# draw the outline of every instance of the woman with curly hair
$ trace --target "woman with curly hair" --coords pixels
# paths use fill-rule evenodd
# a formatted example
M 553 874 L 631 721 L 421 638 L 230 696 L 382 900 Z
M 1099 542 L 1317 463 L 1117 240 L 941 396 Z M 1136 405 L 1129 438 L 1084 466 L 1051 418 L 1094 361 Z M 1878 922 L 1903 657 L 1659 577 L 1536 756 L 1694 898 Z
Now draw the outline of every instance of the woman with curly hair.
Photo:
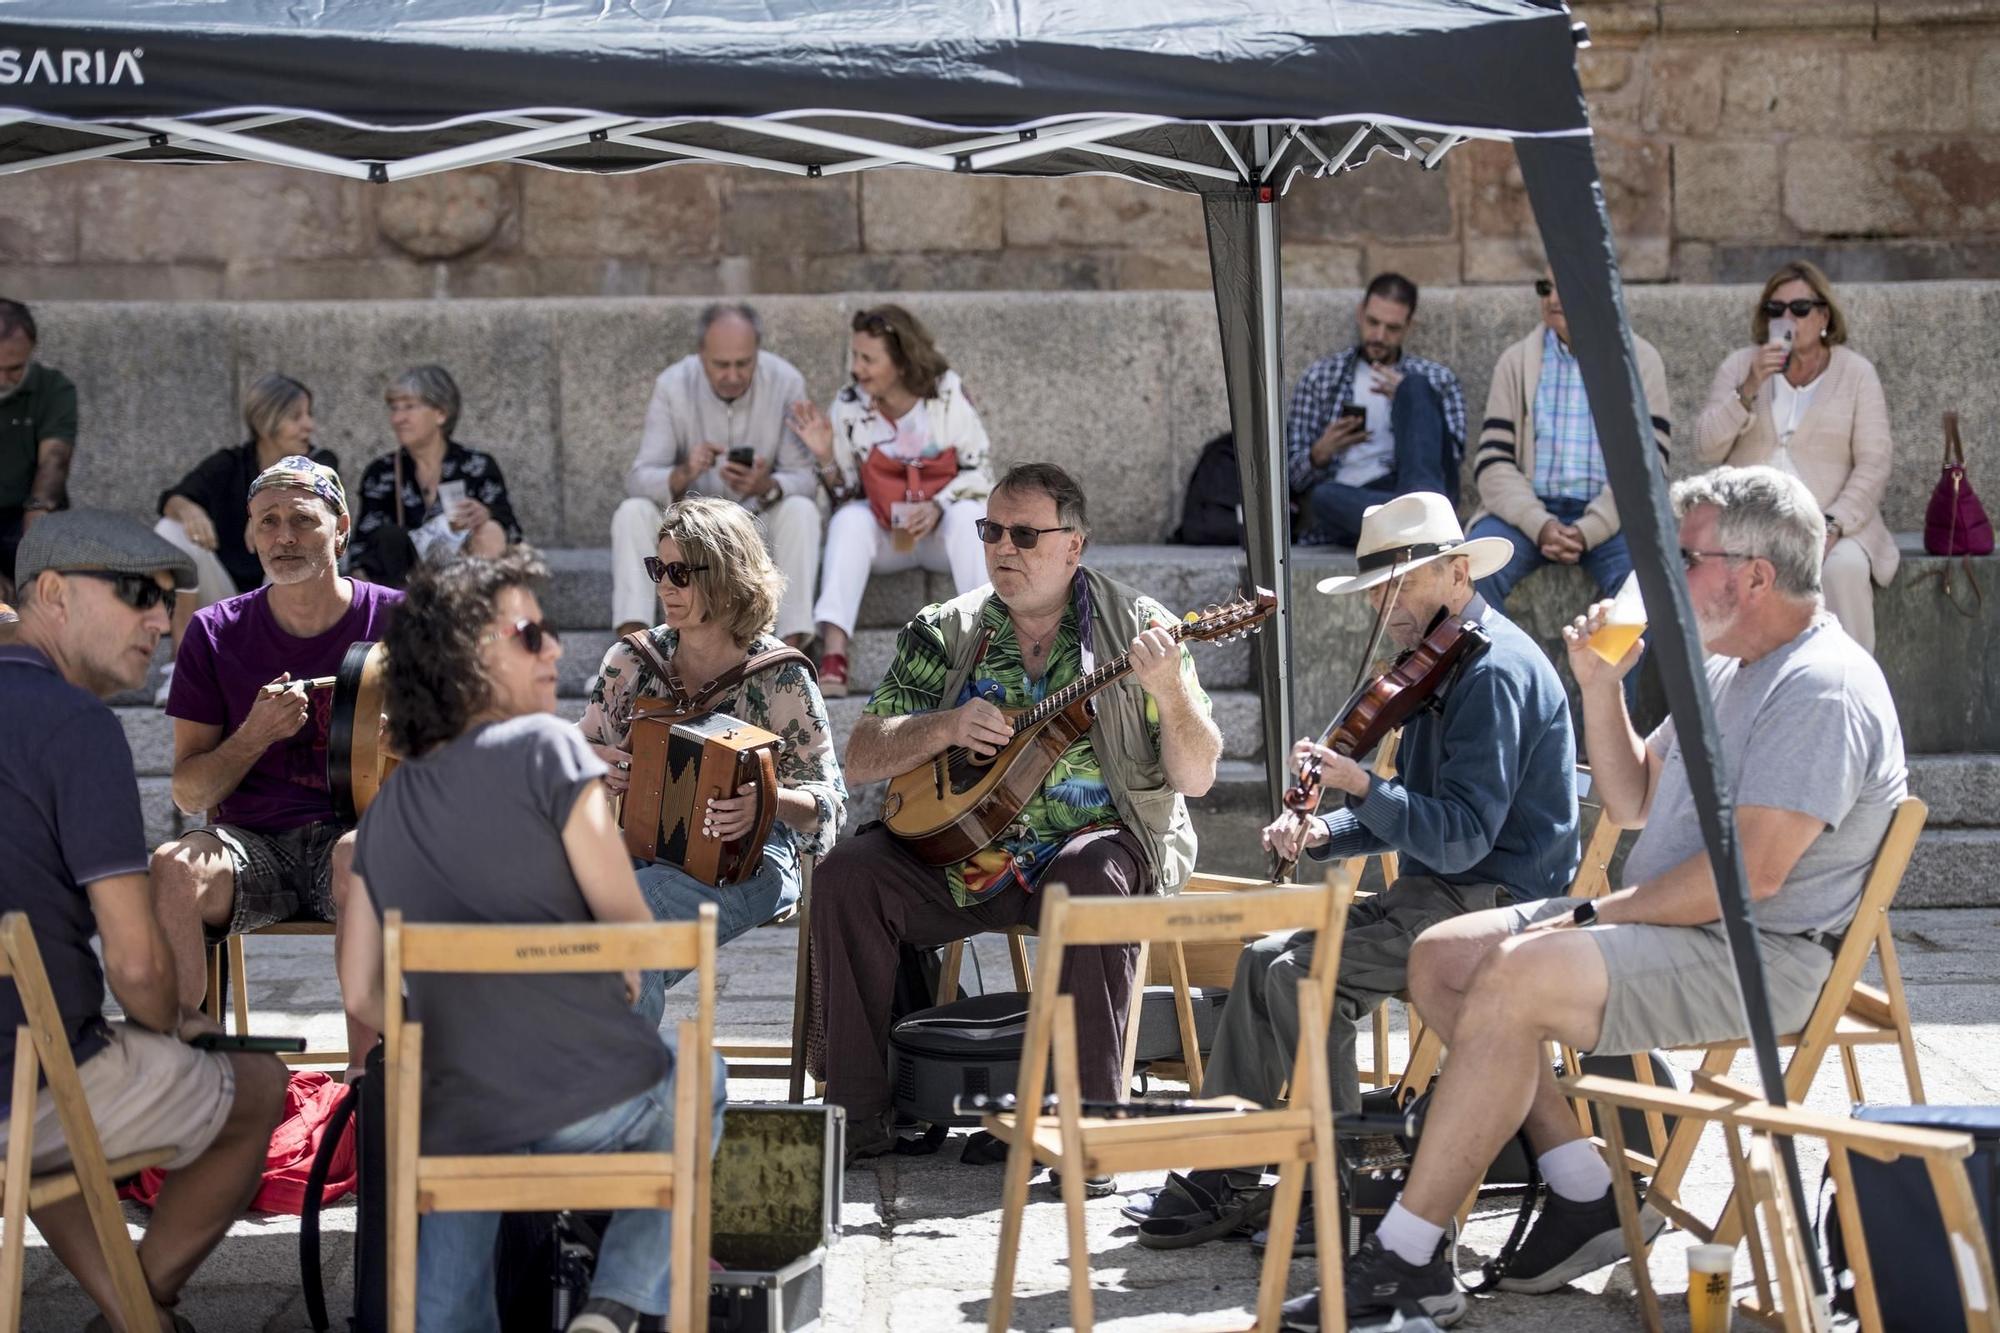
M 951 572 L 959 594 L 988 581 L 977 530 L 991 486 L 988 436 L 968 394 L 921 321 L 900 305 L 886 304 L 856 312 L 851 325 L 850 368 L 853 381 L 836 396 L 830 415 L 809 402 L 793 405 L 790 425 L 812 453 L 835 508 L 828 525 L 815 615 L 823 645 L 819 680 L 827 697 L 845 696 L 849 688 L 848 647 L 870 574 L 919 568 Z
M 647 576 L 656 586 L 664 623 L 614 642 L 601 664 L 579 727 L 599 758 L 612 765 L 605 782 L 614 793 L 626 790 L 630 774 L 630 734 L 636 700 L 691 696 L 757 654 L 786 646 L 771 633 L 784 584 L 751 517 L 737 504 L 712 497 L 691 497 L 667 509 L 659 530 L 656 555 L 645 560 Z M 799 898 L 801 856 L 824 856 L 843 818 L 846 790 L 834 752 L 825 705 L 810 669 L 796 658 L 745 678 L 713 699 L 713 708 L 780 737 L 778 810 L 757 872 L 741 883 L 717 889 L 664 862 L 638 868 L 638 883 L 655 915 L 662 921 L 693 919 L 704 902 L 717 905 L 719 945 L 770 919 Z M 740 837 L 754 823 L 755 796 L 747 786 L 730 798 L 709 801 L 700 813 L 706 836 L 724 840 Z M 683 974 L 646 973 L 640 1010 L 656 1017 L 664 1007 L 664 991 Z
M 413 923 L 651 923 L 603 788 L 605 766 L 573 728 L 554 715 L 560 643 L 544 623 L 536 592 L 547 572 L 533 551 L 518 549 L 494 560 L 466 559 L 416 570 L 387 639 L 389 738 L 405 760 L 387 780 L 356 831 L 353 891 L 366 903 L 339 967 L 349 1013 L 379 1030 L 384 1020 L 381 912 L 399 909 Z M 411 1016 L 423 1023 L 423 1152 L 457 1154 L 671 1152 L 676 1061 L 671 1041 L 631 1007 L 640 983 L 633 974 L 412 976 L 408 982 Z M 436 1213 L 421 1220 L 417 1326 L 421 1333 L 455 1333 L 499 1327 L 494 1284 L 498 1213 Z M 615 1212 L 603 1239 L 589 1300 L 568 1333 L 631 1333 L 641 1315 L 664 1315 L 669 1307 L 670 1214 L 659 1209 Z M 726 1074 L 716 1059 L 713 1134 L 719 1135 Z

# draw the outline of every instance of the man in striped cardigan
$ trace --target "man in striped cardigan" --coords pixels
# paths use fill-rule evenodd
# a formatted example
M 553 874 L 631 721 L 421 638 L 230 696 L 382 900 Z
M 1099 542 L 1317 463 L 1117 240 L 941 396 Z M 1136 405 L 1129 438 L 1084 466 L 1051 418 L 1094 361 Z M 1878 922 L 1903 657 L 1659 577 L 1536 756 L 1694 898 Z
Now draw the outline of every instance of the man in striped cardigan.
M 1515 556 L 1504 568 L 1480 581 L 1479 592 L 1495 607 L 1505 607 L 1507 594 L 1523 578 L 1548 563 L 1582 564 L 1605 596 L 1613 596 L 1632 569 L 1578 364 L 1569 344 L 1569 332 L 1560 297 L 1547 275 L 1535 283 L 1544 326 L 1506 349 L 1496 363 L 1475 458 L 1475 482 L 1480 504 L 1468 537 L 1502 537 L 1515 547 Z M 1633 343 L 1662 464 L 1669 455 L 1671 406 L 1662 358 L 1652 344 L 1634 334 Z

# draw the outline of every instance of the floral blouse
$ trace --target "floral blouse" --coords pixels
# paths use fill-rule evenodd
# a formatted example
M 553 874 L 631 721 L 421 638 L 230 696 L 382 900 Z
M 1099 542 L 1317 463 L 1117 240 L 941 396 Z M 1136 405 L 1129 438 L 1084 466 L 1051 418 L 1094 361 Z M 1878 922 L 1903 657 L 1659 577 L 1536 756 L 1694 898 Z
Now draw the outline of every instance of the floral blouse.
M 380 530 L 397 527 L 395 471 L 396 453 L 403 453 L 403 482 L 400 500 L 404 529 L 415 530 L 441 509 L 435 498 L 427 504 L 417 480 L 415 461 L 400 447 L 371 461 L 364 471 L 360 488 L 360 504 L 353 535 L 357 544 L 364 543 Z M 464 481 L 466 497 L 484 505 L 493 519 L 505 531 L 509 544 L 519 544 L 523 539 L 498 461 L 490 454 L 448 440 L 439 482 Z
M 782 742 L 776 766 L 781 786 L 812 795 L 818 818 L 812 829 L 791 829 L 803 855 L 823 856 L 830 851 L 843 818 L 847 793 L 833 745 L 826 707 L 813 674 L 798 662 L 789 662 L 744 680 L 715 700 L 714 709 L 776 734 Z M 587 707 L 579 724 L 585 737 L 594 744 L 628 750 L 634 698 L 668 698 L 667 686 L 651 665 L 620 639 L 611 646 L 590 689 Z M 679 632 L 662 626 L 645 630 L 657 654 L 671 663 Z M 786 646 L 771 634 L 761 635 L 748 647 L 751 655 Z

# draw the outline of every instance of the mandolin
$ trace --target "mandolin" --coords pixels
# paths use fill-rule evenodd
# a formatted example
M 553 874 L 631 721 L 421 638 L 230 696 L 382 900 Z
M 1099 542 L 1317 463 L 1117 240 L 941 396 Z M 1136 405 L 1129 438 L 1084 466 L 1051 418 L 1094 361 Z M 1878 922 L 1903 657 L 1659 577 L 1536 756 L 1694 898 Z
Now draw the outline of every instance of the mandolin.
M 1015 820 L 1066 750 L 1093 725 L 1092 696 L 1131 671 L 1130 654 L 1122 654 L 1049 695 L 1035 706 L 1009 713 L 1014 738 L 996 754 L 982 759 L 963 747 L 953 747 L 891 781 L 883 805 L 883 821 L 893 834 L 911 844 L 917 855 L 932 865 L 948 865 L 963 861 L 992 842 Z M 1259 588 L 1254 599 L 1241 598 L 1169 627 L 1175 641 L 1221 642 L 1251 633 L 1276 610 L 1275 594 Z

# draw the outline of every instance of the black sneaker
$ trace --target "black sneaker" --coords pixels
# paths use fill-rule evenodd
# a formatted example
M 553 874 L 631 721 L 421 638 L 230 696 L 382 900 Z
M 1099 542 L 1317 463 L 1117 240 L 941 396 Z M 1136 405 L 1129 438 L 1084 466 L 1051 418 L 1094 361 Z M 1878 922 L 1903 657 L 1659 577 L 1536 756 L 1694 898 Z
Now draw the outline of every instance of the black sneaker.
M 618 1302 L 593 1298 L 588 1301 L 583 1308 L 568 1324 L 566 1333 L 634 1333 L 640 1318 L 638 1312 Z
M 1545 1194 L 1541 1213 L 1496 1285 L 1502 1291 L 1539 1294 L 1557 1290 L 1577 1278 L 1607 1266 L 1627 1256 L 1614 1195 L 1608 1188 L 1602 1199 L 1583 1203 L 1567 1200 L 1551 1191 Z M 1648 1205 L 1641 1205 L 1641 1232 L 1649 1242 L 1665 1227 L 1665 1218 Z
M 1116 1180 L 1110 1175 L 1087 1177 L 1084 1184 L 1086 1198 L 1103 1198 L 1116 1193 Z M 1062 1179 L 1060 1173 L 1050 1170 L 1048 1183 L 1060 1193 Z
M 1412 1265 L 1384 1247 L 1377 1234 L 1371 1233 L 1346 1263 L 1344 1285 L 1349 1323 L 1365 1318 L 1379 1318 L 1396 1313 L 1421 1313 L 1441 1327 L 1453 1326 L 1465 1315 L 1467 1303 L 1449 1259 L 1449 1237 L 1440 1240 L 1427 1264 Z M 1310 1332 L 1318 1329 L 1316 1302 L 1311 1325 L 1300 1323 L 1295 1326 Z

